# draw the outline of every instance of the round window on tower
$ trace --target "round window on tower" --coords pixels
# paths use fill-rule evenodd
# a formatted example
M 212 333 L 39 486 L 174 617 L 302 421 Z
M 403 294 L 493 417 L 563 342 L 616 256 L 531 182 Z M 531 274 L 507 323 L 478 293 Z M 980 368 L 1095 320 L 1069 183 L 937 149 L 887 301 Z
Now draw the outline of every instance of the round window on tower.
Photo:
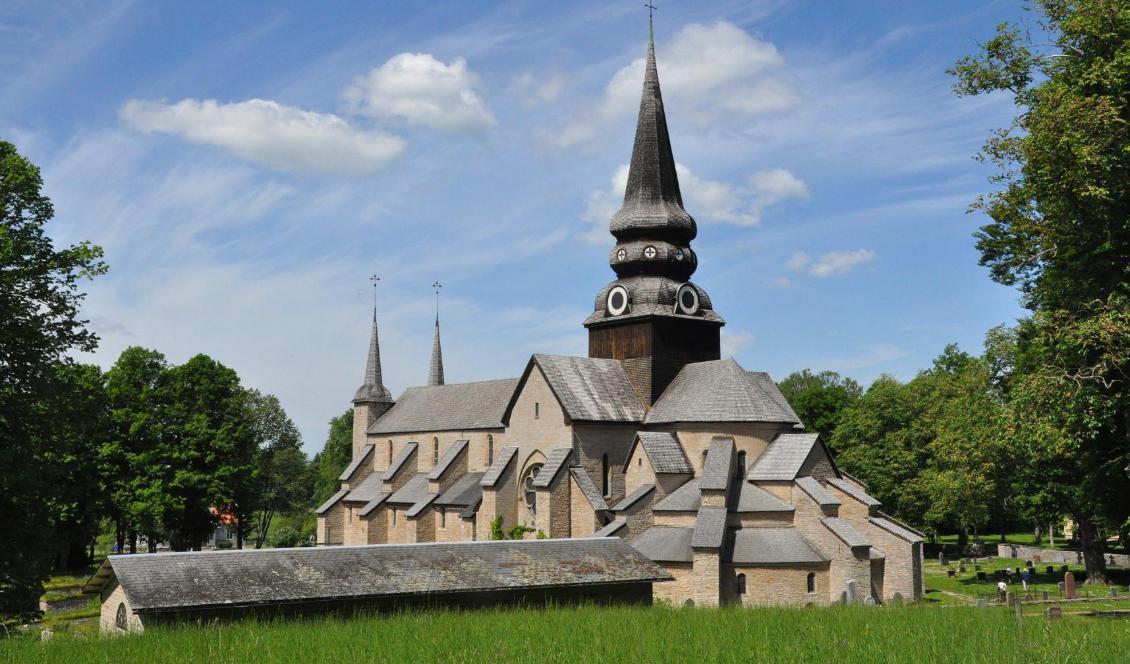
M 616 259 L 619 261 L 623 261 L 626 259 L 627 255 L 626 249 L 621 248 L 616 251 Z
M 676 299 L 678 312 L 687 315 L 693 315 L 698 313 L 700 305 L 699 298 L 697 291 L 694 287 L 689 284 L 684 284 L 677 290 Z
M 685 256 L 683 249 L 677 248 L 674 255 L 677 261 L 682 261 Z
M 657 255 L 658 252 L 654 246 L 647 246 L 644 250 L 644 257 L 648 259 L 654 259 Z
M 621 315 L 627 311 L 629 303 L 628 293 L 623 286 L 617 285 L 609 291 L 606 302 L 607 310 L 610 315 Z

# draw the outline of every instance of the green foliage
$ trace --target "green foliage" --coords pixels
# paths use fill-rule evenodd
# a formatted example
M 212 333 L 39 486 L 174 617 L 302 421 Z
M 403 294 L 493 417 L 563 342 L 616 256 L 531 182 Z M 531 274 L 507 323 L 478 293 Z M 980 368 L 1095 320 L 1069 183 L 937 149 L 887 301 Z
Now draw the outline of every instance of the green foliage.
M 320 504 L 337 492 L 341 484 L 339 478 L 343 469 L 348 466 L 352 458 L 353 411 L 351 407 L 341 415 L 330 420 L 328 437 L 322 451 L 317 454 L 313 461 L 316 473 L 312 508 Z
M 862 397 L 864 391 L 857 382 L 831 371 L 814 373 L 807 369 L 800 372 L 794 372 L 777 385 L 808 430 L 821 433 L 827 441 L 833 434 L 843 411 Z
M 502 515 L 499 515 L 490 521 L 490 539 L 496 541 L 508 539 L 503 529 L 503 519 Z
M 257 390 L 249 390 L 246 395 L 248 415 L 257 445 L 256 464 L 258 468 L 258 481 L 249 499 L 244 504 L 254 525 L 255 548 L 260 548 L 266 540 L 272 521 L 276 514 L 294 514 L 308 509 L 314 481 L 313 469 L 301 447 L 301 437 L 296 426 L 283 409 L 276 396 L 260 394 Z
M 43 184 L 39 169 L 17 152 L 13 144 L 0 140 L 0 452 L 4 456 L 0 468 L 0 531 L 11 545 L 0 547 L 0 614 L 38 611 L 36 601 L 54 558 L 42 552 L 53 550 L 52 507 L 56 489 L 54 471 L 45 455 L 49 433 L 38 410 L 51 394 L 58 376 L 57 365 L 68 351 L 93 351 L 97 339 L 76 316 L 83 297 L 78 288 L 80 280 L 102 274 L 106 269 L 100 248 L 86 243 L 56 249 L 46 232 L 46 225 L 53 217 L 53 205 L 41 191 Z
M 519 540 L 524 539 L 524 536 L 529 533 L 534 532 L 535 528 L 522 524 L 518 524 L 511 528 L 507 533 L 507 539 L 514 540 Z
M 303 542 L 301 534 L 296 530 L 288 526 L 284 526 L 273 533 L 271 540 L 271 546 L 279 548 L 299 547 Z
M 538 528 L 536 535 L 536 539 L 541 540 L 547 539 L 549 538 L 547 534 L 542 530 Z

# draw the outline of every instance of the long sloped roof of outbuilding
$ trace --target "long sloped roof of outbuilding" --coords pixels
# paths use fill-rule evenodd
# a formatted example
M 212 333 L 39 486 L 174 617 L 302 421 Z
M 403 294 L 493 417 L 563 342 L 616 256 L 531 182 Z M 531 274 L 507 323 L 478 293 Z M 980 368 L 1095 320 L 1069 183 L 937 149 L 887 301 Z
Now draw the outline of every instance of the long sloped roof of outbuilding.
M 408 388 L 399 398 L 394 406 L 374 423 L 368 431 L 373 434 L 382 434 L 493 429 L 503 428 L 503 417 L 519 379 L 504 379 L 478 382 L 417 387 Z
M 645 409 L 633 388 L 620 362 L 610 359 L 534 354 L 519 382 L 524 383 L 535 366 L 539 368 L 557 399 L 570 419 L 578 421 L 609 422 L 641 422 Z M 508 416 L 518 395 L 516 390 L 506 410 Z
M 648 413 L 645 423 L 708 422 L 764 422 L 798 424 L 800 420 L 767 373 L 747 372 L 733 359 L 692 363 L 685 365 Z
M 829 558 L 794 528 L 758 528 L 739 529 L 729 532 L 727 539 L 727 545 L 723 554 L 723 559 L 734 564 L 773 565 L 826 562 Z
M 693 550 L 691 544 L 694 528 L 684 527 L 653 526 L 642 533 L 631 542 L 632 546 L 653 561 L 662 562 L 691 562 L 693 558 Z
M 837 478 L 828 478 L 828 484 L 838 489 L 852 498 L 869 507 L 877 507 L 881 506 L 881 502 L 868 494 L 853 483 Z
M 673 577 L 619 538 L 497 541 L 222 551 L 110 556 L 83 588 L 86 593 L 97 593 L 116 575 L 133 609 L 141 613 L 182 610 L 282 604 L 300 602 L 532 588 L 561 587 L 669 580 Z

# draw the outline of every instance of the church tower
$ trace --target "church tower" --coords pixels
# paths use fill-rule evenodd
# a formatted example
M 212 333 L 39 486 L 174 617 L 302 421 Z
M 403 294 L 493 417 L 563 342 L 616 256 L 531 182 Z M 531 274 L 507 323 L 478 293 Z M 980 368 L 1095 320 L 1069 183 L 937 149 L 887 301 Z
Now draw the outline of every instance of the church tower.
M 371 425 L 394 405 L 390 391 L 383 385 L 379 346 L 376 310 L 374 305 L 370 341 L 363 383 L 357 390 L 352 401 L 354 410 L 352 445 L 354 456 L 367 444 L 367 431 Z
M 697 234 L 696 222 L 684 209 L 661 96 L 652 37 L 649 44 L 641 102 L 623 206 L 611 219 L 610 230 L 617 242 L 610 255 L 610 264 L 618 278 L 598 292 L 593 313 L 583 323 L 589 331 L 589 357 L 619 359 L 641 399 L 650 407 L 686 363 L 720 359 L 720 329 L 725 321 L 713 311 L 709 295 L 689 280 L 698 263 L 690 244 Z

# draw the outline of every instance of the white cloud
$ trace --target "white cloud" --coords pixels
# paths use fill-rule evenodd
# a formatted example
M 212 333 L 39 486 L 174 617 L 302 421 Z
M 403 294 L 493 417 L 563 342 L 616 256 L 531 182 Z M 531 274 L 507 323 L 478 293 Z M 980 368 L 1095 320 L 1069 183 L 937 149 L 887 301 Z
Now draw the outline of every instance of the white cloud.
M 120 109 L 120 117 L 127 126 L 140 131 L 173 134 L 190 141 L 220 146 L 241 158 L 258 162 L 276 169 L 300 172 L 320 172 L 353 175 L 369 173 L 385 165 L 400 154 L 405 146 L 404 139 L 388 134 L 357 129 L 336 115 L 313 112 L 283 105 L 273 101 L 259 99 L 223 104 L 213 100 L 185 99 L 174 104 L 152 101 L 130 100 Z
M 823 253 L 815 260 L 805 252 L 796 252 L 787 262 L 785 266 L 794 271 L 804 273 L 818 277 L 825 277 L 846 274 L 858 267 L 874 261 L 878 259 L 878 254 L 872 250 L 865 249 L 833 251 Z
M 519 97 L 525 106 L 532 106 L 538 104 L 546 104 L 556 101 L 564 90 L 566 83 L 566 77 L 559 73 L 554 73 L 542 75 L 537 75 L 532 72 L 523 72 L 514 78 L 509 87 L 510 93 Z
M 827 370 L 842 372 L 852 371 L 880 366 L 907 356 L 908 352 L 892 345 L 877 344 L 865 346 L 861 352 L 852 356 L 829 358 L 807 362 L 806 366 L 820 367 Z
M 495 120 L 484 102 L 474 90 L 477 78 L 468 68 L 465 60 L 459 57 L 447 65 L 427 53 L 401 53 L 391 58 L 384 64 L 357 78 L 342 94 L 351 112 L 377 117 L 398 119 L 414 125 L 426 125 L 443 131 L 459 131 L 475 129 L 494 124 Z
M 748 178 L 748 185 L 702 178 L 682 164 L 676 164 L 684 205 L 696 219 L 705 222 L 725 223 L 740 226 L 756 226 L 760 223 L 767 208 L 784 200 L 806 198 L 808 194 L 807 186 L 787 169 L 760 170 Z M 622 203 L 630 166 L 626 164 L 620 166 L 612 176 L 609 188 L 591 192 L 581 218 L 594 225 L 584 236 L 586 240 L 598 243 L 607 242 L 607 223 Z
M 798 93 L 777 72 L 785 63 L 774 45 L 756 38 L 731 23 L 721 21 L 712 25 L 692 24 L 686 26 L 656 53 L 656 58 L 665 104 L 678 106 L 681 117 L 709 126 L 725 115 L 752 117 L 784 112 L 796 107 L 800 100 Z M 548 137 L 554 147 L 567 147 L 591 140 L 599 127 L 638 109 L 645 64 L 645 58 L 638 58 L 615 73 L 605 88 L 603 99 L 589 113 Z
M 723 329 L 721 333 L 720 342 L 721 352 L 722 358 L 732 358 L 739 354 L 742 350 L 756 341 L 755 337 L 752 333 L 745 331 L 740 331 L 729 332 Z

